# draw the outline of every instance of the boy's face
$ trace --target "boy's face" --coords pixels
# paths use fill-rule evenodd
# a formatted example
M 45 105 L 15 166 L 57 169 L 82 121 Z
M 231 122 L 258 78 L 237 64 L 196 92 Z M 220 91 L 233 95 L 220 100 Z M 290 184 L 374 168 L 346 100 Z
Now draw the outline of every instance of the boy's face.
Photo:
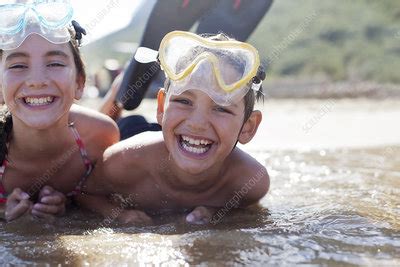
M 244 115 L 244 100 L 235 105 L 225 106 L 219 106 L 206 94 L 199 90 L 188 90 L 179 95 L 171 95 L 165 102 L 159 98 L 158 121 L 162 126 L 165 143 L 176 165 L 182 170 L 192 174 L 199 174 L 214 167 L 218 168 L 231 152 L 237 142 L 243 125 Z

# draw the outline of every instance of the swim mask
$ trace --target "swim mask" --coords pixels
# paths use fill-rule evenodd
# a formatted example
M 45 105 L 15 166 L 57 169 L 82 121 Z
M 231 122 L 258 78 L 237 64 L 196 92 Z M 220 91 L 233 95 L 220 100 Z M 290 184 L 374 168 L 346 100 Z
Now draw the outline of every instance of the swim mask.
M 173 31 L 165 36 L 161 42 L 158 54 L 158 59 L 166 75 L 170 80 L 169 93 L 178 95 L 189 89 L 198 89 L 208 94 L 213 101 L 219 105 L 227 106 L 236 103 L 243 98 L 250 89 L 259 90 L 261 84 L 261 80 L 254 84 L 253 79 L 257 74 L 260 64 L 258 52 L 254 47 L 249 44 L 233 40 L 222 41 L 205 38 L 192 33 L 179 31 Z
M 0 5 L 0 49 L 5 50 L 10 50 L 19 47 L 26 38 L 31 34 L 38 34 L 50 42 L 55 44 L 59 44 L 69 42 L 71 37 L 68 28 L 71 22 L 73 15 L 73 10 L 69 0 L 41 0 L 11 1 L 5 0 Z

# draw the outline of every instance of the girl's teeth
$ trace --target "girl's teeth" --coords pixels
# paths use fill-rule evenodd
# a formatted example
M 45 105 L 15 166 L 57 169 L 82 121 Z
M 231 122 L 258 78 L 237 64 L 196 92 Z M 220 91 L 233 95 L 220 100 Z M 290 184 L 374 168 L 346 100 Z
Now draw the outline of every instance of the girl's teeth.
M 46 105 L 53 102 L 54 98 L 54 97 L 49 96 L 47 97 L 42 97 L 38 98 L 28 97 L 25 98 L 25 102 L 30 105 L 37 106 L 42 105 Z

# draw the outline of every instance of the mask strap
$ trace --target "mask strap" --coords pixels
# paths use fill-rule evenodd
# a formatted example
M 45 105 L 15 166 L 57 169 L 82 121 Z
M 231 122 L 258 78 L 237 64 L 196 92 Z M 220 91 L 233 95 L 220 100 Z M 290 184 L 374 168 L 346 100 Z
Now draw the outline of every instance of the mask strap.
M 157 62 L 158 60 L 158 56 L 159 52 L 155 50 L 145 47 L 139 47 L 136 52 L 134 56 L 134 58 L 137 62 L 147 64 L 145 63 Z

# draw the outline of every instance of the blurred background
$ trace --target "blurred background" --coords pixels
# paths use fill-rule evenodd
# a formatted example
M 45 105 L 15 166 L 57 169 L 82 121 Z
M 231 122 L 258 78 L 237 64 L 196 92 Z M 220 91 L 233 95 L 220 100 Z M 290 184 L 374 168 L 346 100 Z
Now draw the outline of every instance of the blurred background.
M 300 1 L 282 0 L 275 0 L 270 8 L 248 41 L 257 47 L 261 56 L 268 66 L 268 78 L 266 84 L 269 97 L 327 97 L 336 96 L 357 97 L 361 96 L 374 97 L 386 97 L 400 94 L 398 87 L 400 76 L 397 72 L 400 68 L 400 6 L 397 0 L 376 1 L 372 0 L 345 1 L 309 0 Z M 94 6 L 90 3 L 72 0 L 76 13 L 76 17 L 89 32 L 83 52 L 89 71 L 92 75 L 91 84 L 97 86 L 101 96 L 107 91 L 114 76 L 132 56 L 142 35 L 152 8 L 156 1 L 101 0 Z M 96 95 L 95 91 L 87 91 L 92 96 Z

